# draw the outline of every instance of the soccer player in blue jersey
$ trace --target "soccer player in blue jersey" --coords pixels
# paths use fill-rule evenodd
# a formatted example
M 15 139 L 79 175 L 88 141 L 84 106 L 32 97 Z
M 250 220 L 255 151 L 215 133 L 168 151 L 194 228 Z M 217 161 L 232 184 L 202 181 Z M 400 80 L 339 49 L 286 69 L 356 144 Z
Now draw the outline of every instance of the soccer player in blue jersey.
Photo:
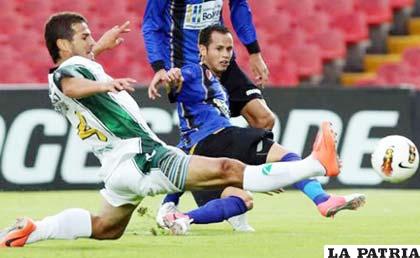
M 197 65 L 200 61 L 197 46 L 199 31 L 212 24 L 223 24 L 222 13 L 223 0 L 162 0 L 158 1 L 148 0 L 144 16 L 142 29 L 149 62 L 156 74 L 150 85 L 149 91 L 156 93 L 156 84 L 167 79 L 166 71 L 173 67 L 179 67 L 192 63 Z M 230 99 L 231 116 L 243 115 L 252 127 L 271 129 L 274 124 L 274 116 L 268 108 L 262 98 L 261 92 L 256 86 L 241 70 L 233 57 L 228 67 L 221 75 L 220 81 L 227 89 Z M 250 9 L 246 0 L 229 0 L 232 24 L 240 40 L 248 50 L 251 70 L 257 85 L 261 85 L 267 82 L 269 73 L 268 69 L 262 57 Z
M 158 94 L 156 88 L 157 84 L 167 80 L 166 71 L 174 67 L 182 67 L 188 64 L 196 64 L 200 62 L 197 42 L 200 30 L 210 25 L 223 23 L 222 14 L 223 0 L 148 0 L 144 16 L 142 29 L 149 62 L 156 73 L 149 86 L 149 96 L 153 97 Z M 229 96 L 229 107 L 231 116 L 235 117 L 241 115 L 247 120 L 251 127 L 258 128 L 272 129 L 274 122 L 274 116 L 264 101 L 259 87 L 268 81 L 269 71 L 262 57 L 252 16 L 247 0 L 229 0 L 230 16 L 231 21 L 238 37 L 249 53 L 249 63 L 253 76 L 254 82 L 247 77 L 237 64 L 234 57 L 220 76 L 220 80 L 226 89 Z M 203 205 L 208 201 L 220 195 L 220 191 L 192 192 L 198 205 Z M 240 221 L 230 220 L 235 229 L 250 228 L 243 216 Z M 175 194 L 166 198 L 164 202 L 178 202 L 178 198 Z
M 291 161 L 302 160 L 297 154 L 289 152 L 272 140 L 272 132 L 263 129 L 234 127 L 230 121 L 228 95 L 218 79 L 229 65 L 233 52 L 233 39 L 229 31 L 223 25 L 212 25 L 201 31 L 199 39 L 199 46 L 202 63 L 185 65 L 181 69 L 173 68 L 168 73 L 171 96 L 177 103 L 181 134 L 181 139 L 178 146 L 187 153 L 213 157 L 220 157 L 224 156 L 237 159 L 247 163 L 256 165 L 278 161 Z M 327 194 L 316 179 L 305 179 L 294 184 L 295 188 L 299 189 L 311 199 L 323 216 L 330 217 L 342 209 L 356 209 L 365 202 L 365 196 L 361 194 L 354 194 L 346 196 L 335 196 Z M 225 213 L 238 207 L 229 207 L 229 201 L 225 201 L 222 194 L 222 199 L 216 199 L 197 209 L 187 213 L 171 212 L 163 216 L 164 222 L 169 226 L 173 225 L 172 220 L 181 217 L 194 219 L 191 223 L 209 223 L 221 221 L 226 218 Z M 236 190 L 246 196 L 244 190 Z M 243 213 L 247 209 L 242 209 Z

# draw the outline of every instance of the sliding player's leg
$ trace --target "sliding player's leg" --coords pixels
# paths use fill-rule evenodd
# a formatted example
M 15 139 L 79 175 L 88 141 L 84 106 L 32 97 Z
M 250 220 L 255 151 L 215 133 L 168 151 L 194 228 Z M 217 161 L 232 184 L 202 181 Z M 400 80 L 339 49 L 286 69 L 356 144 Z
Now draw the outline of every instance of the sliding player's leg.
M 50 239 L 62 239 L 71 240 L 79 238 L 108 239 L 118 239 L 123 233 L 135 208 L 135 205 L 124 205 L 120 207 L 113 207 L 105 201 L 101 212 L 97 215 L 92 215 L 89 211 L 79 208 L 67 209 L 55 215 L 49 216 L 38 221 L 34 221 L 29 218 L 21 218 L 17 220 L 16 224 L 0 233 L 1 241 L 0 245 L 4 247 L 15 247 Z
M 73 239 L 82 238 L 105 239 L 117 239 L 122 235 L 128 223 L 135 208 L 140 202 L 154 187 L 160 189 L 161 185 L 149 186 L 152 180 L 142 174 L 134 163 L 132 159 L 128 159 L 118 163 L 113 172 L 106 177 L 104 189 L 101 190 L 101 194 L 104 199 L 102 208 L 98 215 L 94 215 L 84 209 L 67 209 L 55 215 L 46 217 L 44 219 L 37 221 L 27 218 L 18 219 L 16 224 L 0 233 L 0 246 L 7 247 L 14 247 L 49 239 Z M 177 189 L 169 184 L 165 186 L 171 189 Z

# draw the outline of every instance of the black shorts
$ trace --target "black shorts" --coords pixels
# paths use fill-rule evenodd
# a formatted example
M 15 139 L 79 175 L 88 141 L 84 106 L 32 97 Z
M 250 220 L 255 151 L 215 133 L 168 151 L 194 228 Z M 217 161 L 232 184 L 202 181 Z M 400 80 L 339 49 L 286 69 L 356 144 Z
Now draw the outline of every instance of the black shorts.
M 224 157 L 237 159 L 247 164 L 254 165 L 264 164 L 267 158 L 268 152 L 273 144 L 273 135 L 271 131 L 255 128 L 244 128 L 232 126 L 224 129 L 218 133 L 210 135 L 196 145 L 193 151 L 193 154 L 211 157 Z
M 261 90 L 254 84 L 240 68 L 236 62 L 234 57 L 227 69 L 222 75 L 220 80 L 222 85 L 225 87 L 228 93 L 229 97 L 231 116 L 234 117 L 239 116 L 243 107 L 252 99 L 261 99 L 263 98 Z
M 272 132 L 263 129 L 234 127 L 229 127 L 207 137 L 196 145 L 192 154 L 200 155 L 210 157 L 224 157 L 237 159 L 247 164 L 254 165 L 258 165 L 266 163 L 268 152 L 273 144 L 274 144 Z M 193 191 L 192 194 L 198 206 L 201 206 L 214 199 L 220 198 L 223 189 L 218 190 L 211 190 Z

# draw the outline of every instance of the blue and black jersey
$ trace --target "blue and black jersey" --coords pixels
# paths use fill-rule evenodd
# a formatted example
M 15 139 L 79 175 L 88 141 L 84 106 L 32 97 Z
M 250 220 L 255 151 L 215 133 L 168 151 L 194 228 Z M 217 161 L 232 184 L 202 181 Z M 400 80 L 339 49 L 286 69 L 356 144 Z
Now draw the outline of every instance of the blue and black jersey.
M 222 14 L 223 0 L 148 0 L 144 16 L 142 29 L 149 62 L 155 71 L 165 68 L 180 67 L 189 63 L 199 64 L 198 38 L 199 31 L 210 25 L 218 23 L 223 23 L 222 18 Z M 231 19 L 234 29 L 240 40 L 247 48 L 249 53 L 255 53 L 260 52 L 257 40 L 255 28 L 252 21 L 252 15 L 247 0 L 229 0 Z
M 205 65 L 193 64 L 189 64 L 184 66 L 181 70 L 184 80 L 182 85 L 178 92 L 172 92 L 172 96 L 177 103 L 178 112 L 180 123 L 181 138 L 178 147 L 188 152 L 190 148 L 209 135 L 223 128 L 231 127 L 228 99 L 227 93 L 216 77 Z M 177 91 L 175 88 L 173 91 Z

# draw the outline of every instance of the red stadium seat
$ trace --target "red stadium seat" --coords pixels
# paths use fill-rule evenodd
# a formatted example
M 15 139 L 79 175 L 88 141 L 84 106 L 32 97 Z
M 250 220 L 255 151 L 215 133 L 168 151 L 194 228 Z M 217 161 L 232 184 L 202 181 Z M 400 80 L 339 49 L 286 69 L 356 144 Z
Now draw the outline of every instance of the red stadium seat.
M 297 68 L 296 64 L 292 61 L 291 60 L 283 59 L 278 65 L 274 66 L 270 66 L 270 85 L 274 86 L 275 87 L 296 87 L 299 83 L 299 78 L 297 72 Z
M 90 0 L 91 4 L 89 9 L 92 15 L 98 15 L 102 17 L 114 16 L 118 15 L 122 16 L 119 18 L 123 19 L 124 15 L 128 12 L 126 4 L 126 1 L 104 0 L 100 0 L 102 1 L 91 1 Z
M 297 68 L 297 72 L 300 77 L 309 77 L 322 74 L 322 67 L 321 54 L 319 49 L 317 45 L 304 44 L 300 44 L 302 45 L 297 45 L 290 48 L 287 53 L 286 56 L 296 64 Z
M 126 50 L 131 50 L 139 48 L 144 49 L 144 43 L 143 39 L 142 34 L 137 26 L 136 25 L 137 28 L 133 27 L 135 26 L 130 26 L 132 27 L 132 31 L 128 33 L 123 35 L 124 41 L 123 45 L 125 46 L 123 47 L 128 49 Z
M 18 1 L 17 2 L 17 10 L 21 15 L 26 16 L 35 17 L 44 16 L 45 12 L 51 14 L 51 6 L 52 6 L 50 1 L 29 0 L 20 0 Z
M 128 62 L 126 61 L 122 63 L 115 63 L 110 71 L 110 75 L 115 77 L 116 76 L 130 77 L 136 79 L 140 85 L 145 85 L 149 84 L 154 74 L 154 73 L 152 69 L 149 64 L 144 60 L 146 59 L 140 59 Z
M 401 9 L 399 8 L 409 7 L 414 5 L 414 0 L 390 0 L 391 7 L 395 9 Z
M 10 42 L 16 51 L 22 52 L 26 52 L 26 50 L 30 49 L 38 52 L 41 48 L 45 48 L 45 46 L 43 38 L 43 33 L 42 35 L 39 31 L 33 30 L 19 30 L 12 34 L 11 33 Z M 28 42 L 32 42 L 29 45 Z
M 270 70 L 271 68 L 271 66 L 275 66 L 281 63 L 284 58 L 284 53 L 281 47 L 273 45 L 267 45 L 267 46 L 263 48 L 263 53 L 264 59 L 268 66 Z M 247 55 L 242 55 L 242 56 L 246 56 L 246 64 L 248 61 L 248 55 L 246 54 Z M 238 57 L 242 57 L 239 54 Z
M 128 0 L 127 3 L 127 10 L 130 12 L 132 12 L 139 16 L 143 16 L 146 6 L 146 1 L 130 0 Z
M 387 85 L 393 86 L 397 86 L 403 84 L 415 84 L 416 79 L 415 77 L 411 75 L 410 68 L 407 64 L 401 63 L 394 63 L 390 64 L 384 64 L 378 68 L 378 77 L 384 81 Z
M 324 13 L 319 12 L 315 12 L 298 20 L 296 22 L 297 27 L 303 29 L 308 35 L 326 30 L 329 26 L 330 21 L 329 16 Z
M 342 31 L 345 36 L 346 43 L 356 43 L 368 39 L 369 34 L 368 33 L 368 26 L 366 21 L 366 17 L 363 13 L 357 12 L 351 12 L 353 13 L 344 14 L 336 16 L 332 19 L 331 23 L 332 27 L 336 28 Z
M 18 0 L 17 3 L 17 11 L 20 16 L 19 19 L 23 20 L 24 25 L 26 29 L 34 29 L 40 31 L 42 34 L 44 27 L 46 21 L 50 16 L 52 12 L 51 7 L 52 5 L 50 1 L 26 0 Z
M 275 13 L 279 11 L 280 10 L 284 10 L 285 5 L 288 0 L 264 0 L 264 4 L 262 5 L 260 1 L 250 0 L 252 1 L 248 1 L 248 3 L 253 14 L 254 19 L 265 15 L 263 14 L 271 13 Z M 223 10 L 223 14 L 225 15 L 230 13 L 228 9 L 229 9 L 228 4 L 224 4 Z M 128 0 L 131 1 L 136 1 L 134 0 Z M 226 18 L 225 21 L 227 21 Z M 228 1 L 223 1 L 226 2 Z
M 14 12 L 16 8 L 16 1 L 8 0 L 0 0 L 0 9 L 2 13 L 2 14 L 10 12 Z
M 320 49 L 323 60 L 327 60 L 338 59 L 344 58 L 346 54 L 346 46 L 343 33 L 339 30 L 335 29 L 327 29 L 329 30 L 320 31 L 309 36 L 308 42 L 317 45 Z
M 338 16 L 349 13 L 353 12 L 354 10 L 355 5 L 353 0 L 332 0 L 334 1 L 328 0 L 314 0 L 316 9 L 326 13 L 331 17 Z M 295 1 L 298 2 L 300 1 Z
M 29 48 L 25 51 L 21 52 L 22 58 L 25 58 L 25 63 L 26 63 L 32 66 L 39 65 L 52 67 L 54 65 L 46 47 L 41 47 L 35 48 L 37 47 L 33 47 Z
M 71 11 L 78 12 L 84 15 L 88 16 L 89 7 L 89 3 L 88 5 L 85 0 L 61 0 L 57 1 L 53 1 L 52 6 L 52 10 L 55 12 L 67 11 Z
M 12 12 L 8 13 L 2 13 L 0 16 L 0 34 L 2 34 L 7 35 L 23 29 L 23 23 L 21 19 L 17 19 L 16 17 L 16 13 Z
M 410 48 L 406 50 L 405 50 L 402 57 L 403 61 L 403 63 L 409 66 L 411 75 L 416 77 L 420 77 L 420 48 Z
M 419 70 L 420 70 L 420 48 L 407 48 L 403 53 L 402 57 L 404 62 L 408 64 L 412 67 L 414 67 Z
M 21 62 L 13 62 L 12 66 L 11 63 L 0 63 L 0 73 L 1 83 L 33 83 L 34 79 L 31 71 L 29 66 Z
M 314 2 L 313 0 L 298 0 L 300 1 L 292 0 L 286 0 L 283 7 L 285 11 L 287 11 L 295 21 L 300 19 L 313 13 L 315 9 Z
M 48 81 L 48 70 L 53 66 L 47 63 L 40 63 L 35 66 L 31 67 L 31 73 L 35 82 L 42 83 L 47 83 Z
M 282 49 L 286 50 L 296 45 L 300 45 L 304 43 L 306 40 L 306 35 L 304 31 L 300 29 L 296 28 L 297 29 L 292 29 L 286 32 L 278 34 L 273 34 L 273 37 L 270 43 L 274 45 L 278 45 L 282 47 Z
M 362 0 L 357 0 L 357 6 L 359 10 L 366 14 L 368 24 L 375 25 L 382 24 L 380 23 L 390 22 L 392 19 L 392 13 L 391 6 L 389 2 L 389 0 L 368 0 L 370 1 Z
M 12 63 L 16 62 L 16 60 L 19 60 L 19 53 L 14 49 L 12 45 L 3 45 L 0 49 L 0 56 L 3 58 L 0 58 L 0 67 L 2 64 L 6 64 L 10 65 Z
M 279 33 L 283 33 L 289 31 L 292 25 L 292 19 L 289 13 L 286 12 L 282 10 L 279 11 L 273 14 L 265 14 L 255 19 L 255 25 L 259 36 L 260 35 L 264 33 L 266 33 L 269 35 L 274 33 L 272 32 Z M 264 31 L 265 32 L 260 32 L 260 31 Z

